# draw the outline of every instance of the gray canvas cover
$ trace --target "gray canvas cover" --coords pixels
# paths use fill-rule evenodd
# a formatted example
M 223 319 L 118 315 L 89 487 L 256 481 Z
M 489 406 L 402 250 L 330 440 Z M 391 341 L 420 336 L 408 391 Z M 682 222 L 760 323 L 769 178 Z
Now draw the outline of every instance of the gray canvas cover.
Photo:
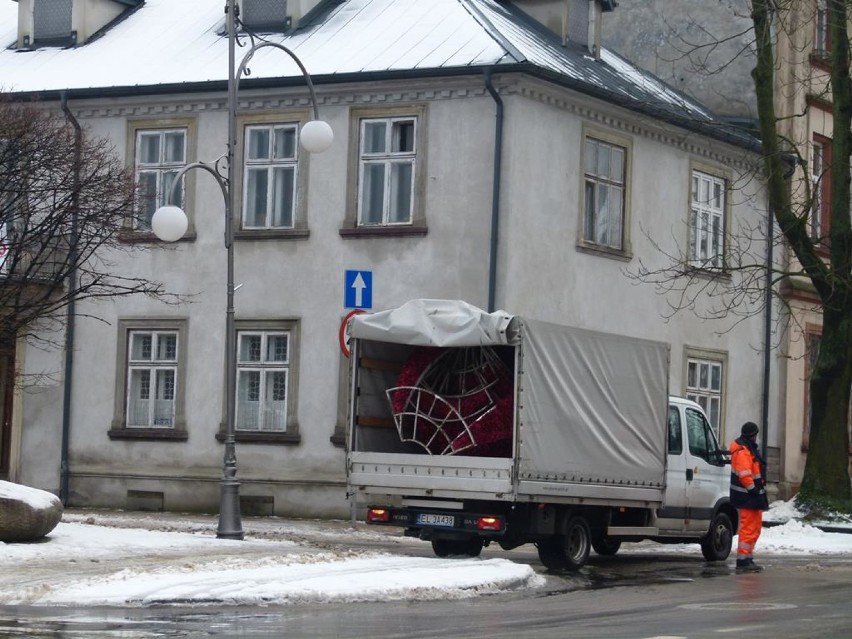
M 665 431 L 667 422 L 669 349 L 666 344 L 524 319 L 521 323 L 522 347 L 522 373 L 519 377 L 519 414 L 521 438 L 519 460 L 519 478 L 521 482 L 557 481 L 624 486 L 662 486 L 665 472 Z
M 418 346 L 453 347 L 467 347 L 508 344 L 512 338 L 510 327 L 512 316 L 502 311 L 488 313 L 463 301 L 452 300 L 414 299 L 395 309 L 354 316 L 348 324 L 349 337 Z

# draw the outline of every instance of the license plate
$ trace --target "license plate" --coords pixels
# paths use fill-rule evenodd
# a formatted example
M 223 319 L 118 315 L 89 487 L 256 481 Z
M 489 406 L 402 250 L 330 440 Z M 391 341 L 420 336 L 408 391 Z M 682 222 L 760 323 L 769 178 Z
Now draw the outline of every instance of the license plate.
M 419 513 L 416 518 L 416 524 L 446 527 L 453 527 L 455 522 L 454 516 L 450 515 L 445 515 L 425 513 Z

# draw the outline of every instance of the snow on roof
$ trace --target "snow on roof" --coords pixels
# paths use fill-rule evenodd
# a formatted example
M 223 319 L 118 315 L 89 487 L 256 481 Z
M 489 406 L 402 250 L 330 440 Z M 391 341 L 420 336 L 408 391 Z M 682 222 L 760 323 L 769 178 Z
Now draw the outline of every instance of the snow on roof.
M 502 71 L 523 71 L 618 104 L 666 119 L 712 123 L 713 117 L 704 107 L 614 53 L 603 49 L 599 60 L 578 44 L 562 45 L 560 38 L 526 15 L 509 1 L 485 0 L 326 0 L 293 32 L 264 36 L 291 49 L 305 65 L 315 84 L 357 80 L 357 73 L 371 73 L 371 79 L 410 72 L 442 74 L 497 66 Z M 206 83 L 227 81 L 227 42 L 222 0 L 148 0 L 97 38 L 74 48 L 42 48 L 32 51 L 15 51 L 17 1 L 0 0 L 0 90 L 13 93 L 48 93 L 66 90 L 72 93 L 162 92 L 163 86 L 190 85 L 200 89 Z M 251 77 L 301 80 L 301 71 L 289 57 L 270 47 L 259 50 L 250 63 Z M 238 59 L 249 49 L 237 49 Z

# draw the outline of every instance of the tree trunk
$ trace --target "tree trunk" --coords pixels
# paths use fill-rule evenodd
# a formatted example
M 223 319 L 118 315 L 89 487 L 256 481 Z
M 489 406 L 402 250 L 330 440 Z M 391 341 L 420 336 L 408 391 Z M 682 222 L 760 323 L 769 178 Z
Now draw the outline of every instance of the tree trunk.
M 831 80 L 833 111 L 832 187 L 829 238 L 830 257 L 827 264 L 810 237 L 807 215 L 798 215 L 785 178 L 786 166 L 783 160 L 774 102 L 776 89 L 774 45 L 778 24 L 772 24 L 780 5 L 774 0 L 752 0 L 752 6 L 757 62 L 752 74 L 755 84 L 760 137 L 762 142 L 769 203 L 790 248 L 813 284 L 821 300 L 823 312 L 823 329 L 818 357 L 810 381 L 810 425 L 809 448 L 801 490 L 803 497 L 818 501 L 835 500 L 848 502 L 852 496 L 849 472 L 849 412 L 852 377 L 852 265 L 849 258 L 852 245 L 852 225 L 850 221 L 850 173 L 849 158 L 852 147 L 852 87 L 849 76 L 849 49 L 845 0 L 829 0 L 829 21 L 831 32 Z

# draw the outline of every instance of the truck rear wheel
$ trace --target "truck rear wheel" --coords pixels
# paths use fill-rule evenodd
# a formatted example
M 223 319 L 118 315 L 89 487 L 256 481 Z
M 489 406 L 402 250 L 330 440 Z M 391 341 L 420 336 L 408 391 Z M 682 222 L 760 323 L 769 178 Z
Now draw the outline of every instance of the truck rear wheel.
M 729 556 L 731 549 L 734 532 L 732 523 L 730 518 L 727 514 L 720 512 L 715 514 L 711 522 L 709 532 L 701 541 L 702 554 L 707 561 L 723 561 Z
M 445 558 L 453 555 L 476 557 L 480 555 L 483 547 L 483 542 L 481 538 L 477 537 L 472 537 L 467 539 L 434 539 L 431 541 L 434 554 L 438 557 Z
M 588 559 L 591 547 L 591 535 L 589 526 L 585 518 L 581 516 L 577 516 L 570 519 L 567 524 L 564 535 L 557 535 L 541 541 L 537 543 L 539 557 L 543 565 L 550 570 L 561 570 L 576 571 L 583 567 Z

